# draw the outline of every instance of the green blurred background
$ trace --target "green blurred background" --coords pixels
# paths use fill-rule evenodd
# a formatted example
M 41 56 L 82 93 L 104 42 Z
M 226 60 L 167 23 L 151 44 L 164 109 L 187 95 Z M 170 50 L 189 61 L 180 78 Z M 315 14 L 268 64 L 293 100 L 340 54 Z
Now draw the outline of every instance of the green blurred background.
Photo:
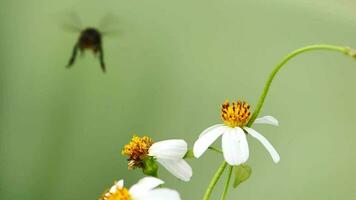
M 128 172 L 126 159 L 120 155 L 123 145 L 128 142 L 133 134 L 150 135 L 157 141 L 172 138 L 184 138 L 191 147 L 201 130 L 220 121 L 219 105 L 226 99 L 245 99 L 254 107 L 266 79 L 275 64 L 288 52 L 308 44 L 327 43 L 356 47 L 356 2 L 351 0 L 288 1 L 284 0 L 258 1 L 199 0 L 195 1 L 187 0 L 172 1 L 162 0 L 132 1 L 115 0 L 105 1 L 64 0 L 60 1 L 34 0 L 23 1 L 1 0 L 0 15 L 0 199 L 9 200 L 25 199 L 64 200 L 95 199 L 117 179 L 124 178 L 128 186 L 134 183 L 142 176 L 140 170 Z M 249 138 L 251 150 L 249 163 L 253 168 L 253 175 L 248 181 L 229 194 L 229 199 L 253 200 L 260 199 L 282 200 L 317 199 L 356 199 L 355 181 L 356 175 L 355 119 L 356 105 L 355 83 L 356 61 L 338 53 L 324 52 L 312 52 L 293 60 L 275 79 L 262 112 L 277 117 L 280 122 L 280 128 L 261 126 L 254 127 L 266 136 L 281 154 L 281 163 L 274 164 L 265 149 L 256 141 Z M 77 13 L 86 26 L 95 26 L 107 13 L 117 16 L 118 35 L 104 38 L 105 55 L 108 71 L 106 75 L 102 73 L 97 59 L 89 52 L 69 70 L 65 68 L 78 34 L 64 31 L 60 24 L 68 18 L 67 13 Z M 168 187 L 177 189 L 185 200 L 201 199 L 207 185 L 223 158 L 210 151 L 200 159 L 189 161 L 194 169 L 194 175 L 190 183 L 182 183 L 162 168 L 160 172 Z M 216 189 L 212 199 L 218 199 L 222 189 L 221 183 Z

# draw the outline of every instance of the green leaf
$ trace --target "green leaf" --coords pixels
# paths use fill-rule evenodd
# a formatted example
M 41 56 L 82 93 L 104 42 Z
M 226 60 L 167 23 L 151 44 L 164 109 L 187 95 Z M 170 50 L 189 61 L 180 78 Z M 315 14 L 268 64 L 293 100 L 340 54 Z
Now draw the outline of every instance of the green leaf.
M 252 172 L 252 168 L 249 165 L 245 164 L 240 164 L 242 165 L 235 166 L 235 179 L 233 184 L 233 188 L 237 188 L 241 183 L 247 180 L 250 176 Z
M 194 155 L 193 150 L 188 150 L 184 156 L 183 159 L 187 159 L 194 158 Z

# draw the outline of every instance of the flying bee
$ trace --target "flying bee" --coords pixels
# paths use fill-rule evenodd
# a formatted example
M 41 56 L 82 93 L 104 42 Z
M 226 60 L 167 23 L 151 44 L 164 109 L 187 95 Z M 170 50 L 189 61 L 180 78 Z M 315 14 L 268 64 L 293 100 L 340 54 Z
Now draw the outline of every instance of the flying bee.
M 102 35 L 100 31 L 98 29 L 94 28 L 87 28 L 82 31 L 81 32 L 78 40 L 74 46 L 71 57 L 67 66 L 67 68 L 71 67 L 74 63 L 77 55 L 78 50 L 82 53 L 86 50 L 92 50 L 93 54 L 95 55 L 99 54 L 99 59 L 101 68 L 104 73 L 106 70 L 104 59 L 104 53 L 102 43 Z
M 71 12 L 66 14 L 68 22 L 62 23 L 62 28 L 68 31 L 76 33 L 80 33 L 79 37 L 73 48 L 71 56 L 67 65 L 67 69 L 73 66 L 75 62 L 77 56 L 78 50 L 82 54 L 87 50 L 91 50 L 95 56 L 98 56 L 101 68 L 103 72 L 106 72 L 106 66 L 104 60 L 103 40 L 103 36 L 117 35 L 117 31 L 113 26 L 118 22 L 116 16 L 108 14 L 102 18 L 99 22 L 99 28 L 95 28 L 91 27 L 83 28 L 82 24 L 80 19 L 76 13 Z

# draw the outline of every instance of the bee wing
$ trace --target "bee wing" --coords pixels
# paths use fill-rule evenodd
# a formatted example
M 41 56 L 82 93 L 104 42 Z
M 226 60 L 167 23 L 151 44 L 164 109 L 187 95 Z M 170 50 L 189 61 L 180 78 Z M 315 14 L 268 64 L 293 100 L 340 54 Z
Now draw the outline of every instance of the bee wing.
M 104 37 L 111 37 L 109 38 L 113 37 L 116 37 L 122 35 L 122 31 L 120 30 L 112 30 L 114 29 L 110 30 L 102 31 L 101 32 Z
M 79 33 L 83 30 L 83 26 L 81 21 L 80 18 L 77 13 L 73 12 L 64 12 L 66 13 L 61 13 L 59 18 L 60 18 L 59 22 L 60 26 L 64 31 L 74 33 Z
M 121 34 L 123 32 L 118 28 L 119 26 L 119 21 L 118 17 L 113 14 L 110 13 L 101 18 L 99 22 L 98 27 L 103 36 L 117 36 Z

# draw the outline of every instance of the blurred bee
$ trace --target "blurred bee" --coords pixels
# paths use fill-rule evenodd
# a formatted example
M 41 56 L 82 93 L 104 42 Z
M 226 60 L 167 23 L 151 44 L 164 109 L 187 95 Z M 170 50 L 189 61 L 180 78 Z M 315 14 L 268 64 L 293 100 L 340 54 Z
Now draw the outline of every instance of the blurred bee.
M 78 40 L 74 46 L 71 57 L 67 66 L 67 68 L 71 67 L 74 63 L 79 49 L 82 54 L 86 49 L 91 50 L 92 50 L 95 55 L 99 53 L 99 59 L 101 68 L 104 73 L 106 70 L 104 59 L 104 53 L 102 45 L 102 35 L 99 30 L 98 30 L 94 28 L 87 28 L 82 31 L 81 32 Z
M 63 23 L 63 28 L 72 32 L 80 33 L 79 37 L 73 48 L 71 56 L 67 65 L 67 69 L 74 65 L 77 55 L 78 50 L 83 54 L 85 50 L 91 50 L 94 55 L 98 55 L 101 68 L 103 72 L 106 72 L 106 66 L 104 60 L 103 39 L 103 35 L 107 35 L 108 33 L 112 33 L 116 30 L 108 30 L 109 26 L 117 22 L 115 17 L 112 15 L 107 15 L 99 21 L 99 28 L 88 27 L 86 28 L 82 28 L 81 21 L 78 16 L 74 13 L 70 13 L 66 15 L 71 20 L 70 23 Z

